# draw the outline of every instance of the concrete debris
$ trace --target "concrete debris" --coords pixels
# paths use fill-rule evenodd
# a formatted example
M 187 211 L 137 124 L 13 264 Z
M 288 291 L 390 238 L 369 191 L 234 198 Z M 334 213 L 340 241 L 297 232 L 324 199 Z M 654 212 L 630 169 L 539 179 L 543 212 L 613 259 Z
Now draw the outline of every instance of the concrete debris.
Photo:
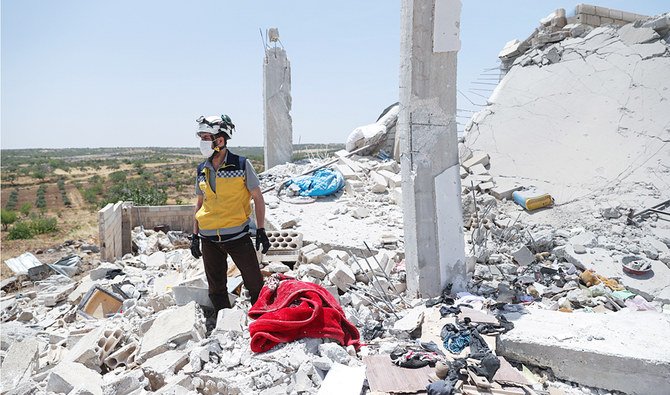
M 262 393 L 362 393 L 366 371 L 363 361 L 376 361 L 376 383 L 385 382 L 390 367 L 408 371 L 391 363 L 391 354 L 437 352 L 439 362 L 450 363 L 442 332 L 446 325 L 474 325 L 494 355 L 504 355 L 510 362 L 500 362 L 500 374 L 487 381 L 482 374 L 465 377 L 459 392 L 475 391 L 473 385 L 523 385 L 535 393 L 604 394 L 606 390 L 633 393 L 667 392 L 670 348 L 661 340 L 667 331 L 670 306 L 670 226 L 657 212 L 643 218 L 632 214 L 666 200 L 669 162 L 664 150 L 670 118 L 664 107 L 670 87 L 661 70 L 670 69 L 669 14 L 650 18 L 582 4 L 573 17 L 558 9 L 547 16 L 527 39 L 508 42 L 499 55 L 505 75 L 484 109 L 469 122 L 460 157 L 461 201 L 468 278 L 467 291 L 452 292 L 448 287 L 436 298 L 425 300 L 407 292 L 400 165 L 379 149 L 378 157 L 336 153 L 332 159 L 313 159 L 273 166 L 259 176 L 263 189 L 326 163 L 343 173 L 347 186 L 334 195 L 306 200 L 286 193 L 266 194 L 268 235 L 273 246 L 260 262 L 264 275 L 279 274 L 324 286 L 340 303 L 347 319 L 358 328 L 365 345 L 357 351 L 325 339 L 300 339 L 256 355 L 250 351 L 247 313 L 251 305 L 237 268 L 229 261 L 228 283 L 233 309 L 219 311 L 215 323 L 202 263 L 191 256 L 183 232 L 133 228 L 133 252 L 114 262 L 99 262 L 95 245 L 81 241 L 64 244 L 62 254 L 68 258 L 45 266 L 31 254 L 5 261 L 16 276 L 2 283 L 1 318 L 2 391 L 111 394 L 150 393 Z M 358 148 L 393 132 L 399 106 L 395 105 L 375 124 L 360 129 L 350 145 Z M 557 203 L 528 211 L 513 202 L 513 193 L 522 190 L 545 190 Z M 431 367 L 392 382 L 425 388 Z M 632 263 L 651 269 L 639 275 L 623 269 Z M 468 360 L 471 372 L 485 364 Z M 544 376 L 534 382 L 531 370 Z M 538 367 L 551 367 L 554 376 Z
M 78 393 L 86 393 L 94 395 L 103 395 L 103 377 L 98 373 L 77 362 L 62 362 L 49 372 L 46 387 L 46 391 L 57 393 L 71 394 Z
M 173 309 L 161 312 L 156 318 L 142 340 L 140 350 L 138 354 L 138 359 L 145 359 L 167 350 L 171 343 L 177 347 L 182 346 L 189 340 L 197 341 L 203 338 L 205 334 L 205 329 L 202 321 L 199 316 L 203 313 L 195 302 L 191 302 L 186 305 Z
M 497 352 L 509 359 L 549 367 L 557 377 L 600 388 L 628 393 L 668 393 L 670 387 L 667 378 L 670 373 L 670 357 L 665 348 L 655 341 L 657 334 L 667 331 L 670 321 L 667 315 L 654 312 L 623 311 L 616 314 L 597 314 L 575 313 L 571 319 L 566 319 L 562 313 L 543 310 L 539 310 L 532 313 L 513 317 L 515 329 L 499 338 Z M 636 366 L 635 374 L 631 375 L 631 366 Z M 625 347 L 620 346 L 625 338 Z
M 339 394 L 348 395 L 346 394 L 355 395 L 360 394 L 363 387 L 363 383 L 365 379 L 365 367 L 351 367 L 336 363 L 328 372 L 318 392 L 319 395 L 334 395 Z
M 1 384 L 3 394 L 7 390 L 17 387 L 21 383 L 29 381 L 34 374 L 40 370 L 39 357 L 42 348 L 42 344 L 37 339 L 27 339 L 12 343 L 2 361 Z

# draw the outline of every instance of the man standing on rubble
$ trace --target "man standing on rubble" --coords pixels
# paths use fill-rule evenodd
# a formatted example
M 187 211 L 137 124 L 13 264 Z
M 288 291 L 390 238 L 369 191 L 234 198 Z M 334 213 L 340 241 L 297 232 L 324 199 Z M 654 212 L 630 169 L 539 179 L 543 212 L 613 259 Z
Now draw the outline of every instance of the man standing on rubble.
M 252 304 L 256 302 L 263 283 L 256 252 L 262 246 L 262 252 L 266 253 L 271 245 L 264 229 L 265 203 L 260 187 L 260 183 L 251 163 L 244 157 L 233 154 L 227 148 L 227 143 L 236 128 L 228 115 L 199 117 L 197 135 L 200 139 L 200 150 L 206 160 L 197 167 L 195 191 L 197 196 L 194 230 L 191 242 L 191 253 L 196 258 L 202 256 L 209 287 L 209 296 L 216 311 L 231 307 L 227 287 L 227 259 L 229 255 L 241 273 L 245 286 L 249 292 Z M 251 213 L 250 199 L 254 201 L 257 224 L 255 250 L 250 237 Z

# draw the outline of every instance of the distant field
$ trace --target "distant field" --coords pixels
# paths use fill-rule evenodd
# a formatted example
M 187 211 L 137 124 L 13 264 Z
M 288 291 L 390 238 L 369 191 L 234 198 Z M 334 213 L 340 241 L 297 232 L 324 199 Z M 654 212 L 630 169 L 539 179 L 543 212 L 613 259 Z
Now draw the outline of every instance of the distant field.
M 30 240 L 7 240 L 8 231 L 2 230 L 2 260 L 6 259 L 26 251 L 58 245 L 68 239 L 83 238 L 96 243 L 97 233 L 97 210 L 110 202 L 121 200 L 133 200 L 142 204 L 192 204 L 194 199 L 194 174 L 196 166 L 203 160 L 197 148 L 174 148 L 144 147 L 140 148 L 93 148 L 0 150 L 0 192 L 2 209 L 18 212 L 17 221 L 27 221 L 34 218 L 57 217 L 59 230 L 54 234 L 41 235 Z M 294 160 L 310 157 L 323 157 L 344 148 L 343 144 L 302 144 L 294 146 Z M 263 147 L 231 147 L 231 151 L 249 158 L 259 173 L 263 171 Z M 42 198 L 38 198 L 40 186 L 44 189 Z

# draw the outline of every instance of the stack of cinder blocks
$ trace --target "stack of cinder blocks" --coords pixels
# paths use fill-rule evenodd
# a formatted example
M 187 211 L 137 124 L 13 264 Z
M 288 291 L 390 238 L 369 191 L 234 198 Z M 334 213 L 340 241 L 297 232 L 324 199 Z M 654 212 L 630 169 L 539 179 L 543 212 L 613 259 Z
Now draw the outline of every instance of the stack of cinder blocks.
M 265 262 L 275 261 L 288 262 L 294 262 L 298 261 L 300 254 L 300 250 L 303 245 L 303 236 L 301 233 L 290 230 L 283 230 L 279 231 L 272 231 L 266 232 L 271 245 L 270 249 L 264 257 Z

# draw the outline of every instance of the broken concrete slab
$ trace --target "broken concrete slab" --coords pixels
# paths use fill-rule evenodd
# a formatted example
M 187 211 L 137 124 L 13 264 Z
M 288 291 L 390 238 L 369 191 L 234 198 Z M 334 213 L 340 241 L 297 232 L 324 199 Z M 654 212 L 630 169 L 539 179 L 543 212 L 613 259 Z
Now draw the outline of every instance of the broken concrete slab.
M 374 171 L 372 171 L 368 174 L 372 181 L 371 192 L 376 193 L 382 193 L 387 190 L 388 184 L 386 178 L 380 174 Z
M 657 40 L 660 38 L 659 34 L 651 28 L 647 27 L 636 27 L 631 23 L 620 28 L 618 31 L 619 36 L 624 43 L 628 45 L 640 44 L 647 43 Z
M 535 258 L 531 251 L 525 246 L 521 246 L 520 248 L 512 253 L 514 259 L 519 265 L 523 266 L 527 266 L 534 262 Z
M 9 348 L 2 362 L 1 371 L 1 385 L 3 393 L 8 390 L 15 387 L 24 382 L 27 382 L 40 367 L 39 362 L 39 356 L 41 349 L 41 343 L 36 339 L 32 338 L 28 338 L 21 341 L 14 342 Z
M 167 268 L 166 253 L 162 251 L 158 251 L 148 256 L 146 264 L 146 268 L 155 270 Z
M 508 359 L 551 368 L 556 377 L 599 388 L 639 394 L 670 393 L 670 383 L 667 379 L 670 375 L 670 343 L 657 340 L 665 337 L 670 326 L 670 317 L 656 312 L 624 311 L 608 314 L 572 313 L 568 320 L 567 313 L 545 310 L 533 310 L 531 314 L 516 316 L 507 316 L 515 325 L 513 330 L 500 336 L 497 343 L 497 352 Z M 635 367 L 632 375 L 630 367 Z
M 213 305 L 209 297 L 208 288 L 204 287 L 188 286 L 176 286 L 172 288 L 172 291 L 175 299 L 175 303 L 179 306 L 185 305 L 193 301 L 201 306 L 211 307 L 212 309 Z
M 118 374 L 106 374 L 103 378 L 104 382 L 103 387 L 103 391 L 104 395 L 126 395 L 138 390 L 143 390 L 149 385 L 149 381 L 145 375 L 142 369 L 133 369 L 133 370 L 117 373 L 118 371 L 112 372 Z
M 142 339 L 140 350 L 138 357 L 139 360 L 144 360 L 168 349 L 170 342 L 179 345 L 189 340 L 200 341 L 204 336 L 205 331 L 203 325 L 203 321 L 200 316 L 201 312 L 195 302 L 191 302 L 183 306 L 173 309 L 161 312 Z
M 352 367 L 345 365 L 335 363 L 328 372 L 317 394 L 322 395 L 360 395 L 366 375 L 366 370 L 364 366 L 356 366 Z
M 223 309 L 218 311 L 217 320 L 215 330 L 215 332 L 232 332 L 236 333 L 241 334 L 246 326 L 246 315 L 244 311 L 236 309 Z
M 61 362 L 50 372 L 47 382 L 46 390 L 50 392 L 69 394 L 75 391 L 84 390 L 88 393 L 94 395 L 103 395 L 102 384 L 103 386 L 103 378 L 99 373 L 92 370 L 80 363 L 74 362 Z
M 513 385 L 522 386 L 526 385 L 530 386 L 531 382 L 524 376 L 522 372 L 516 369 L 502 356 L 498 356 L 500 363 L 500 368 L 496 372 L 492 380 L 502 384 L 509 384 Z
M 498 179 L 495 186 L 489 190 L 489 193 L 497 199 L 501 200 L 505 199 L 508 200 L 512 200 L 512 196 L 513 192 L 517 191 L 522 189 L 523 187 L 514 182 L 510 183 L 510 182 L 501 183 L 499 179 Z
M 187 351 L 169 350 L 146 360 L 141 366 L 151 384 L 151 388 L 155 390 L 164 386 L 168 378 L 173 376 L 187 364 L 189 360 Z
M 394 323 L 394 325 L 391 331 L 395 335 L 399 336 L 403 335 L 408 337 L 410 333 L 421 327 L 423 322 L 426 309 L 425 305 L 420 305 L 408 311 L 406 315 Z
M 351 285 L 353 285 L 356 281 L 355 275 L 349 266 L 342 262 L 338 260 L 334 269 L 328 274 L 328 278 L 332 284 L 336 286 L 343 291 L 347 291 Z
M 469 169 L 469 172 L 474 175 L 481 175 L 488 174 L 488 170 L 483 166 L 485 165 L 481 164 L 482 163 L 471 166 Z
M 101 364 L 100 353 L 96 349 L 98 343 L 103 337 L 104 332 L 106 328 L 103 326 L 91 330 L 87 333 L 73 345 L 69 349 L 67 353 L 63 357 L 62 361 L 67 362 L 77 362 L 83 364 L 88 368 L 99 370 Z
M 482 164 L 484 166 L 488 166 L 490 162 L 490 158 L 487 152 L 475 152 L 471 158 L 462 163 L 462 165 L 465 169 L 469 171 L 471 167 L 472 167 L 478 164 Z

